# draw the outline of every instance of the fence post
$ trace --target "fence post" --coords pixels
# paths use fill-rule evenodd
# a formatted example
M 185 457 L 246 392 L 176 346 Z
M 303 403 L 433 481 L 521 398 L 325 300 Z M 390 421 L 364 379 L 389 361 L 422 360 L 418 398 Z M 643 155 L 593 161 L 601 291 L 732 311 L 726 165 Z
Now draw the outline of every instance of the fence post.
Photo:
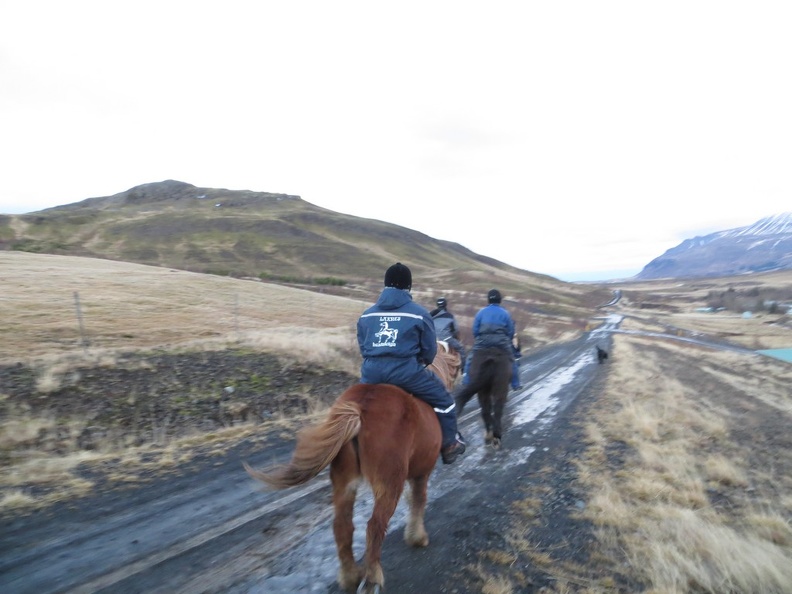
M 88 341 L 85 336 L 84 328 L 81 309 L 80 304 L 78 291 L 74 291 L 74 296 L 76 312 L 79 327 L 81 344 L 82 344 L 85 353 L 87 354 Z
M 237 292 L 235 293 L 234 316 L 234 326 L 235 334 L 239 335 L 239 293 Z

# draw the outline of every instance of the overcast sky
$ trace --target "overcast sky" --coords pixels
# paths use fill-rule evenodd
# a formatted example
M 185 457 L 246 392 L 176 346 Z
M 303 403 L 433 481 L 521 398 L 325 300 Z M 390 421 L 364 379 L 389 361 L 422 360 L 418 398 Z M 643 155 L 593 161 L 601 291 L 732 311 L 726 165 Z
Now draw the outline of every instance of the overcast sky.
M 141 184 L 173 179 L 204 187 L 289 193 L 334 211 L 396 223 L 525 269 L 567 280 L 601 280 L 629 276 L 688 237 L 751 224 L 763 217 L 792 210 L 792 1 L 674 1 L 444 2 L 255 1 L 170 1 L 0 0 L 0 213 L 21 213 L 117 193 Z

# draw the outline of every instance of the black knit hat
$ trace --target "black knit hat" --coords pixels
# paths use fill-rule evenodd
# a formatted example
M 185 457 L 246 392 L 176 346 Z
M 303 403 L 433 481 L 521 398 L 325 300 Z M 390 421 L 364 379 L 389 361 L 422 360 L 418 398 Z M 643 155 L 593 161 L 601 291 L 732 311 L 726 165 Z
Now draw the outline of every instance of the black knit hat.
M 410 291 L 412 282 L 411 272 L 409 268 L 399 262 L 388 268 L 385 274 L 384 283 L 385 287 L 392 287 Z
M 492 289 L 488 292 L 487 297 L 488 303 L 493 304 L 493 303 L 497 304 L 501 304 L 501 293 L 496 289 Z

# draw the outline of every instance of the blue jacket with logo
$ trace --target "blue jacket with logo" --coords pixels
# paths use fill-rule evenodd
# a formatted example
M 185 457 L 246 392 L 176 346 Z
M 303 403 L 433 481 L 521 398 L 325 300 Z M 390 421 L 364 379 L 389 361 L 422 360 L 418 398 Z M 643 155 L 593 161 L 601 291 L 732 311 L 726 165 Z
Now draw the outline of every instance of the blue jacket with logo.
M 396 385 L 428 403 L 436 413 L 441 427 L 443 447 L 456 440 L 456 416 L 454 399 L 438 376 L 425 366 L 433 362 L 437 352 L 437 340 L 433 321 L 428 311 L 420 305 L 413 302 L 412 297 L 408 291 L 386 286 L 374 305 L 363 312 L 357 323 L 357 337 L 363 361 L 361 368 L 361 382 L 375 384 L 383 383 Z
M 426 309 L 413 301 L 409 292 L 387 286 L 380 295 L 376 303 L 362 314 L 357 323 L 357 339 L 363 360 L 377 358 L 410 359 L 424 365 L 430 364 L 435 358 L 437 351 L 437 340 L 433 320 Z

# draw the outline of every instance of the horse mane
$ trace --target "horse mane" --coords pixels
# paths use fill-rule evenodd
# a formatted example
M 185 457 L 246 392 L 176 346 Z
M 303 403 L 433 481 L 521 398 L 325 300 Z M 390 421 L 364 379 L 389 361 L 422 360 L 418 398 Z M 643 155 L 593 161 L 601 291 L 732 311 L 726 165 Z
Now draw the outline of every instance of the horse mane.
M 287 464 L 279 465 L 267 470 L 257 470 L 244 463 L 245 468 L 250 475 L 274 489 L 280 489 L 303 484 L 316 476 L 335 458 L 342 447 L 359 433 L 361 425 L 361 408 L 357 402 L 346 400 L 338 400 L 332 405 L 324 422 L 319 424 L 305 427 L 298 432 L 298 438 L 291 461 Z
M 438 376 L 449 391 L 452 390 L 457 377 L 458 377 L 461 364 L 461 358 L 459 354 L 449 347 L 448 343 L 441 341 L 437 343 L 444 348 L 439 348 L 434 360 L 428 367 L 431 370 Z

